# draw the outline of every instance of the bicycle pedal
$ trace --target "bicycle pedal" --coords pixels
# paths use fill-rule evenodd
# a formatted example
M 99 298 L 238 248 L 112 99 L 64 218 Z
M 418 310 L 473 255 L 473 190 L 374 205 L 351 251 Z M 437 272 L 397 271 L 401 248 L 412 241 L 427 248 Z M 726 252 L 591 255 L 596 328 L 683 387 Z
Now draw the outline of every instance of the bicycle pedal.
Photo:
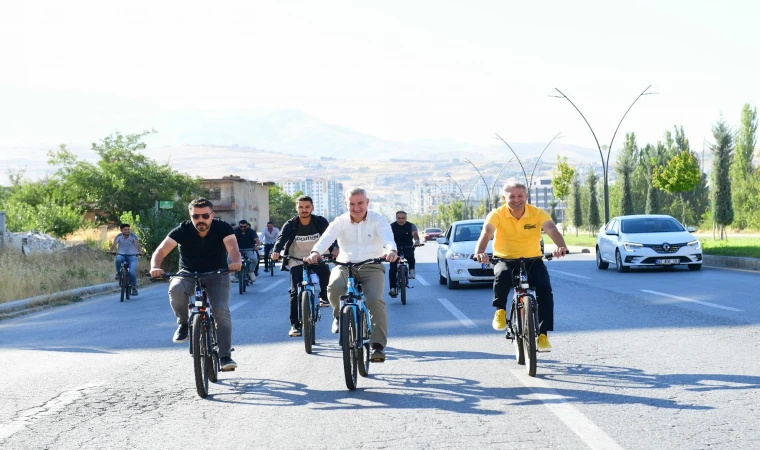
M 235 370 L 235 368 L 229 369 L 221 369 L 220 367 L 219 371 L 222 372 L 234 372 Z

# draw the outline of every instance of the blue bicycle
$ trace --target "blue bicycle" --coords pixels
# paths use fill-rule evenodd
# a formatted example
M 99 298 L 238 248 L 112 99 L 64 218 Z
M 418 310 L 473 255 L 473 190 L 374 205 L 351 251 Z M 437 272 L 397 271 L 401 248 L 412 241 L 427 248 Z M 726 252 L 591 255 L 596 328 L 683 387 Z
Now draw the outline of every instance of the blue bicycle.
M 339 340 L 343 353 L 343 362 L 346 385 L 349 390 L 355 390 L 357 386 L 357 373 L 364 377 L 368 377 L 370 358 L 370 337 L 372 333 L 372 328 L 369 311 L 366 306 L 360 282 L 355 279 L 355 270 L 366 264 L 380 264 L 387 261 L 383 258 L 373 258 L 364 261 L 355 263 L 349 262 L 345 263 L 330 259 L 324 260 L 335 265 L 346 267 L 348 271 L 347 288 L 346 294 L 340 297 L 339 324 L 340 336 Z
M 312 346 L 316 344 L 315 336 L 316 328 L 316 323 L 321 319 L 321 315 L 319 305 L 319 296 L 320 290 L 319 279 L 317 275 L 313 270 L 314 265 L 308 264 L 303 264 L 303 259 L 292 256 L 283 256 L 283 264 L 289 259 L 301 262 L 301 266 L 303 271 L 303 280 L 299 286 L 298 298 L 299 314 L 299 319 L 302 326 L 302 334 L 304 341 L 306 354 L 312 354 Z

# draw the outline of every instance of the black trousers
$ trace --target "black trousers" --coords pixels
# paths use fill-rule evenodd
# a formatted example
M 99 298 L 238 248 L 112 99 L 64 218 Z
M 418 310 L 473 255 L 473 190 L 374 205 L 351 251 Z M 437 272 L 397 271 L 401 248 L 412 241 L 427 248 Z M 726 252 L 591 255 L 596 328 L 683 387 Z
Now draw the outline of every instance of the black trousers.
M 530 286 L 535 288 L 538 306 L 539 324 L 539 334 L 546 334 L 547 331 L 553 331 L 553 312 L 554 307 L 553 294 L 548 271 L 542 260 L 527 261 L 526 264 Z M 507 299 L 514 284 L 512 277 L 517 264 L 508 264 L 502 261 L 496 264 L 494 268 L 495 277 L 494 286 L 494 295 L 493 306 L 499 309 L 507 309 Z
M 269 269 L 270 270 L 272 269 L 271 264 L 270 265 L 271 261 L 270 255 L 272 250 L 274 246 L 274 244 L 264 244 L 264 265 L 265 269 Z
M 398 263 L 394 262 L 390 263 L 389 276 L 389 283 L 390 289 L 397 289 L 397 279 Z M 407 259 L 408 263 L 409 269 L 415 269 L 415 263 L 414 248 L 412 248 L 403 250 L 402 255 Z
M 291 281 L 290 296 L 290 321 L 291 325 L 300 326 L 298 311 L 298 303 L 300 300 L 298 297 L 298 287 L 303 280 L 303 268 L 300 265 L 291 267 L 289 272 Z M 319 297 L 327 300 L 327 288 L 330 276 L 330 272 L 329 267 L 325 264 L 319 264 L 312 267 L 313 272 L 316 273 L 319 279 L 320 289 Z

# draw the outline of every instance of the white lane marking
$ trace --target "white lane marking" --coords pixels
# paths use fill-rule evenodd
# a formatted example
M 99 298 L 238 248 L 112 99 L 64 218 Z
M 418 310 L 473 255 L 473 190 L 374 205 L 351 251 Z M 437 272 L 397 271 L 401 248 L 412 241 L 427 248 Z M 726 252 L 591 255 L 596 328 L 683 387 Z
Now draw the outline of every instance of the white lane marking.
M 229 308 L 230 311 L 233 311 L 238 308 L 248 303 L 248 300 L 244 300 L 237 303 Z
M 418 275 L 417 274 L 415 279 L 419 281 L 423 286 L 430 286 L 430 283 L 425 280 L 422 276 Z
M 743 312 L 743 310 L 735 308 L 702 301 L 692 299 L 668 294 L 656 291 L 648 290 L 639 290 L 642 292 L 658 295 L 686 302 L 690 302 L 720 309 L 738 312 Z
M 470 328 L 476 328 L 476 325 L 463 313 L 450 302 L 445 298 L 438 298 L 437 300 L 453 314 L 465 327 Z
M 281 277 L 279 280 L 271 284 L 265 288 L 259 291 L 260 292 L 266 292 L 272 289 L 281 283 L 287 280 L 284 279 L 286 278 Z
M 528 376 L 524 371 L 512 369 L 512 373 L 519 381 L 533 392 L 532 397 L 540 401 L 586 444 L 591 449 L 623 449 L 614 440 L 576 408 L 565 401 L 567 397 L 560 394 L 541 379 Z
M 582 279 L 591 279 L 591 277 L 584 276 L 571 273 L 557 270 L 553 269 L 549 269 L 549 272 L 562 274 L 565 275 L 574 277 Z
M 62 393 L 40 406 L 27 409 L 19 412 L 17 416 L 8 424 L 0 425 L 0 442 L 2 442 L 14 434 L 24 429 L 35 422 L 40 418 L 46 416 L 55 415 L 72 403 L 84 397 L 86 393 L 85 390 L 100 386 L 102 384 L 97 382 L 91 382 Z

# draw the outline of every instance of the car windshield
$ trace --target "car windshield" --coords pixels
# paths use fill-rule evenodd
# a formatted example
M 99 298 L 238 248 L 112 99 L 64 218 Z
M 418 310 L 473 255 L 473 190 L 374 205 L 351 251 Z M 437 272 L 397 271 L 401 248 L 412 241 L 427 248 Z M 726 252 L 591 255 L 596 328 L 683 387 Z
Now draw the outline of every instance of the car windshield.
M 437 228 L 429 228 L 424 230 L 425 233 L 441 233 L 441 230 Z
M 453 236 L 453 242 L 472 241 L 477 241 L 481 233 L 483 227 L 483 223 L 474 223 L 472 224 L 464 224 L 458 225 L 454 231 Z
M 624 233 L 653 233 L 676 232 L 680 232 L 685 231 L 682 225 L 674 219 L 670 218 L 638 218 L 636 219 L 632 219 L 622 220 L 621 225 L 621 231 Z

